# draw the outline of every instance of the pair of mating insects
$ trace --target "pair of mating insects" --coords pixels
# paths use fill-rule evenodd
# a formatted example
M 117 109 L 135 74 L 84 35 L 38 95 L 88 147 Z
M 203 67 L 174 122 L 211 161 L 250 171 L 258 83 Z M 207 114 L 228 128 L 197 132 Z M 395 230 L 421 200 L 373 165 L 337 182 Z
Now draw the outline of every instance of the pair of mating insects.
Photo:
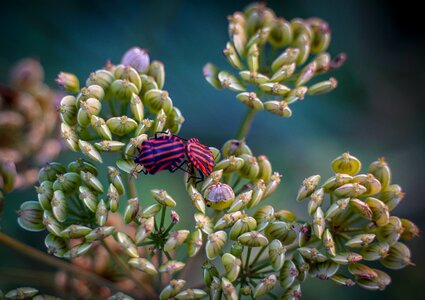
M 163 170 L 168 170 L 174 172 L 179 169 L 191 174 L 191 178 L 199 179 L 197 182 L 203 181 L 204 176 L 209 176 L 214 166 L 214 158 L 210 149 L 195 138 L 185 139 L 173 134 L 168 131 L 164 132 L 158 132 L 152 137 L 147 140 L 143 141 L 141 145 L 137 147 L 139 153 L 134 160 L 135 163 L 143 166 L 142 172 L 145 174 L 154 174 Z M 200 177 L 196 177 L 195 168 L 199 173 Z M 186 165 L 186 170 L 182 167 Z

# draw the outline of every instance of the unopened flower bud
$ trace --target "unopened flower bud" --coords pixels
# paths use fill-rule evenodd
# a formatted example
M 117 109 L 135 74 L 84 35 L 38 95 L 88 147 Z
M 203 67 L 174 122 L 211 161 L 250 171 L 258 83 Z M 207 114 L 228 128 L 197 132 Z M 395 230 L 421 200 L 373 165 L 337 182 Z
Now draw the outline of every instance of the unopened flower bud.
M 159 61 L 154 61 L 150 64 L 149 68 L 148 75 L 152 76 L 155 80 L 157 84 L 159 89 L 162 89 L 164 85 L 165 81 L 165 72 L 163 63 Z
M 150 58 L 148 53 L 146 49 L 144 49 L 137 47 L 133 47 L 126 51 L 121 60 L 121 64 L 130 66 L 140 73 L 144 73 L 148 70 L 150 62 Z
M 331 165 L 332 169 L 335 173 L 340 173 L 347 174 L 352 176 L 357 174 L 360 171 L 361 167 L 361 162 L 355 157 L 346 152 L 332 161 Z
M 209 235 L 208 238 L 205 249 L 208 259 L 212 260 L 219 255 L 221 251 L 222 251 L 227 239 L 227 235 L 225 231 L 218 231 Z
M 134 268 L 147 273 L 148 274 L 152 276 L 157 274 L 158 272 L 155 267 L 151 262 L 144 258 L 131 258 L 128 262 L 129 265 Z
M 28 201 L 21 204 L 19 212 L 17 212 L 18 216 L 18 224 L 26 230 L 31 231 L 40 231 L 46 228 L 43 222 L 43 209 L 39 203 L 35 201 Z
M 222 88 L 228 89 L 235 92 L 241 92 L 245 91 L 245 88 L 243 84 L 232 74 L 226 71 L 220 71 L 218 74 L 218 79 L 220 83 Z
M 265 294 L 274 288 L 275 285 L 277 281 L 277 280 L 276 276 L 273 274 L 270 275 L 269 275 L 260 281 L 256 288 L 255 288 L 253 296 L 254 298 L 259 297 Z
M 219 183 L 214 183 L 207 187 L 204 193 L 204 198 L 207 206 L 213 208 L 217 210 L 223 210 L 229 207 L 233 203 L 235 196 L 233 190 L 229 185 L 218 182 Z
M 63 88 L 66 91 L 70 93 L 78 93 L 80 89 L 79 81 L 76 75 L 72 74 L 73 73 L 60 72 L 57 76 L 55 80 L 57 84 Z
M 289 107 L 287 102 L 285 101 L 277 101 L 271 100 L 273 101 L 268 101 L 264 102 L 264 108 L 268 111 L 279 116 L 283 117 L 288 118 L 292 116 L 292 111 Z
M 189 236 L 187 241 L 188 245 L 188 253 L 189 257 L 192 257 L 197 254 L 202 247 L 203 243 L 202 236 L 202 231 L 199 229 L 195 229 Z
M 170 260 L 168 261 L 159 267 L 159 272 L 164 273 L 172 274 L 181 270 L 185 267 L 185 263 L 173 260 Z
M 174 279 L 172 279 L 169 283 L 161 292 L 159 296 L 159 299 L 162 300 L 166 300 L 170 299 L 175 296 L 181 291 L 187 281 L 179 279 L 178 280 Z
M 252 92 L 242 92 L 237 95 L 236 98 L 249 107 L 257 111 L 259 111 L 263 110 L 264 107 L 262 101 L 257 97 L 256 93 Z

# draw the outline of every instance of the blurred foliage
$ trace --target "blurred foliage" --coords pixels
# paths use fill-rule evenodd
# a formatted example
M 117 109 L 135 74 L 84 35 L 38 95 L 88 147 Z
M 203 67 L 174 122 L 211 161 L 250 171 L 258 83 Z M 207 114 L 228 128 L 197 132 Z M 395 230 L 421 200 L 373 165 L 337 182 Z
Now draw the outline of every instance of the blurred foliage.
M 306 174 L 321 174 L 325 177 L 332 176 L 328 161 L 347 150 L 366 161 L 372 161 L 379 155 L 384 155 L 395 174 L 394 180 L 403 186 L 407 200 L 397 213 L 414 221 L 421 228 L 425 228 L 424 218 L 425 204 L 421 198 L 425 191 L 419 180 L 424 177 L 424 141 L 423 102 L 418 88 L 423 80 L 424 58 L 424 37 L 419 28 L 419 10 L 408 9 L 410 4 L 385 1 L 309 1 L 271 1 L 267 4 L 285 18 L 318 16 L 328 22 L 333 31 L 332 52 L 344 51 L 349 55 L 345 67 L 335 72 L 340 84 L 333 93 L 318 97 L 297 107 L 297 117 L 285 120 L 265 114 L 258 116 L 248 141 L 255 153 L 267 153 L 275 168 L 283 174 L 282 183 L 271 201 L 285 202 L 284 206 L 302 216 L 305 207 L 295 202 L 298 185 Z M 114 2 L 107 4 L 103 1 L 45 1 L 41 3 L 22 1 L 1 3 L 1 30 L 0 81 L 6 83 L 9 69 L 16 60 L 28 56 L 38 58 L 45 68 L 47 83 L 53 87 L 55 75 L 60 71 L 72 71 L 83 79 L 92 70 L 104 64 L 106 57 L 118 61 L 124 51 L 134 45 L 149 48 L 154 58 L 159 58 L 168 66 L 166 89 L 172 93 L 174 100 L 183 112 L 191 111 L 181 135 L 200 137 L 207 145 L 219 145 L 236 134 L 238 122 L 234 121 L 244 114 L 231 92 L 221 92 L 211 89 L 202 77 L 202 67 L 206 61 L 222 62 L 218 67 L 226 67 L 226 62 L 219 57 L 227 39 L 226 16 L 246 5 L 248 1 L 170 1 Z M 303 289 L 305 299 L 332 297 L 348 299 L 396 299 L 415 292 L 419 293 L 425 266 L 425 259 L 419 255 L 424 249 L 424 239 L 417 239 L 411 245 L 417 267 L 389 273 L 395 282 L 383 292 L 373 293 L 357 288 L 348 289 L 317 281 L 308 281 Z M 43 250 L 43 234 L 30 234 L 17 227 L 15 213 L 22 202 L 35 199 L 35 190 L 13 192 L 8 198 L 1 230 Z M 0 289 L 12 288 L 30 281 L 31 275 L 18 281 L 19 269 L 28 268 L 46 269 L 38 264 L 0 247 Z M 138 178 L 143 187 L 141 199 L 146 198 L 150 190 L 166 180 L 176 200 L 190 204 L 179 175 L 166 173 Z M 70 153 L 60 156 L 59 161 L 69 162 L 75 156 Z M 40 284 L 44 292 L 52 292 L 51 287 Z M 181 222 L 186 226 L 190 219 L 183 217 Z

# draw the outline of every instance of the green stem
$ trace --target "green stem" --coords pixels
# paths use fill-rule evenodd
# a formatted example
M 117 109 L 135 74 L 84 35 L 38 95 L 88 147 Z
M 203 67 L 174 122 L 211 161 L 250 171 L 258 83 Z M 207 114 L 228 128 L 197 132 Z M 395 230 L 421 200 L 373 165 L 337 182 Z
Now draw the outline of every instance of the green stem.
M 270 262 L 268 261 L 267 261 L 263 262 L 264 263 L 258 265 L 257 267 L 252 269 L 251 272 L 254 273 L 269 266 L 270 266 Z
M 84 279 L 100 287 L 105 286 L 109 288 L 115 292 L 119 292 L 122 290 L 113 283 L 91 272 L 85 270 L 75 265 L 66 262 L 49 255 L 37 249 L 27 245 L 19 241 L 12 238 L 4 233 L 0 232 L 0 242 L 6 246 L 19 252 L 31 258 L 59 269 L 64 270 L 76 276 Z
M 164 250 L 165 256 L 166 254 L 167 259 L 171 261 L 172 259 L 171 255 L 167 252 L 165 251 Z
M 252 263 L 251 262 L 251 267 L 255 265 L 258 260 L 263 252 L 265 251 L 266 247 L 267 246 L 265 246 L 261 248 L 255 257 Z
M 146 246 L 154 244 L 154 242 L 152 241 L 145 241 L 147 242 L 142 242 L 136 245 L 139 247 Z
M 158 270 L 161 267 L 162 263 L 162 251 L 163 250 L 159 249 L 158 254 Z M 159 290 L 161 290 L 162 284 L 162 273 L 160 272 L 158 272 L 158 284 Z
M 111 112 L 113 116 L 118 116 L 118 114 L 112 98 L 108 97 L 107 101 L 109 105 Z
M 122 116 L 126 115 L 127 107 L 127 102 L 121 102 L 121 114 Z
M 161 232 L 164 224 L 166 212 L 166 206 L 162 206 L 161 213 L 161 217 L 159 229 Z
M 169 231 L 173 228 L 175 224 L 174 223 L 170 223 L 170 224 L 166 230 L 164 231 L 162 235 L 165 236 L 169 233 Z
M 256 113 L 257 112 L 253 109 L 249 108 L 243 120 L 238 132 L 236 136 L 236 139 L 241 140 L 247 137 L 248 134 L 250 130 L 252 123 L 253 120 Z
M 245 260 L 245 265 L 248 270 L 249 267 L 249 262 L 252 249 L 251 247 L 248 247 L 247 251 L 246 262 Z

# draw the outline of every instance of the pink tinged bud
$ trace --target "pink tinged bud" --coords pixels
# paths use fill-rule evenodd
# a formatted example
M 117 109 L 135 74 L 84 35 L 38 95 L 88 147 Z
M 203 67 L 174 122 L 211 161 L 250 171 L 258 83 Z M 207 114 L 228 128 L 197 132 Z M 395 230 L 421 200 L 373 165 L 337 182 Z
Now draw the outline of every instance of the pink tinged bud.
M 143 73 L 147 71 L 149 67 L 150 61 L 149 55 L 147 51 L 147 50 L 138 47 L 134 47 L 127 50 L 127 51 L 123 56 L 121 60 L 121 64 L 130 66 L 137 70 L 139 73 Z

